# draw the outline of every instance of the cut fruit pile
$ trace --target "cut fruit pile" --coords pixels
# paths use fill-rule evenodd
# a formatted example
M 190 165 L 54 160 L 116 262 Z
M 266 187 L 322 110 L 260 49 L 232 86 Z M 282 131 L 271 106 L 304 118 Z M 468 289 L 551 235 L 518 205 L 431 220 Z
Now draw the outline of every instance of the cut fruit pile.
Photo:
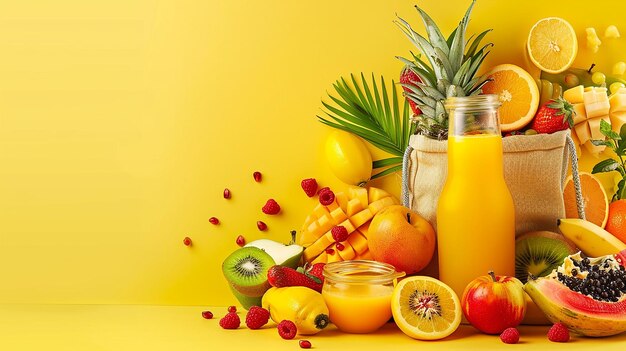
M 376 213 L 388 206 L 400 203 L 395 197 L 383 190 L 372 187 L 368 188 L 350 187 L 347 191 L 335 194 L 335 201 L 328 205 L 318 204 L 306 219 L 302 227 L 298 243 L 305 247 L 304 254 L 305 261 L 312 263 L 341 261 L 355 259 L 373 259 L 368 248 L 367 239 L 369 223 Z M 343 226 L 349 234 L 347 240 L 337 243 L 333 237 L 331 229 L 336 226 Z
M 603 120 L 610 124 L 610 106 L 609 99 L 607 95 L 607 88 L 601 87 L 584 87 L 580 85 L 564 91 L 564 99 L 571 103 L 574 108 L 575 114 L 573 118 L 574 122 L 574 128 L 573 138 L 575 142 L 580 145 L 584 145 L 592 153 L 597 154 L 605 150 L 605 146 L 597 146 L 592 144 L 590 140 L 605 140 L 604 136 L 600 131 L 600 121 Z

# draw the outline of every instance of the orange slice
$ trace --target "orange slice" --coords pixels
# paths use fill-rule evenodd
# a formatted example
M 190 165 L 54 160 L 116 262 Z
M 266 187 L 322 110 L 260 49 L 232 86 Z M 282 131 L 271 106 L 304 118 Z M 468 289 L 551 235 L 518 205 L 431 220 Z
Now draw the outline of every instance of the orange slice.
M 419 340 L 435 340 L 447 337 L 457 329 L 461 321 L 462 313 L 459 298 L 451 288 L 439 280 L 425 276 L 413 276 L 401 280 L 394 289 L 391 303 L 394 320 L 397 325 L 406 335 Z
M 482 90 L 483 94 L 493 94 L 498 95 L 499 100 L 502 104 L 500 110 L 501 130 L 504 132 L 519 130 L 531 122 L 537 110 L 539 103 L 539 91 L 536 83 L 533 77 L 527 72 L 518 66 L 510 64 L 503 64 L 493 67 L 485 76 L 493 80 L 483 86 Z
M 591 174 L 584 172 L 579 173 L 586 220 L 604 228 L 608 220 L 609 202 L 605 190 L 598 178 Z M 563 194 L 566 218 L 579 218 L 578 214 L 574 183 L 571 175 L 566 180 Z
M 527 41 L 527 51 L 532 62 L 540 69 L 549 73 L 559 73 L 564 71 L 570 67 L 576 57 L 578 49 L 577 37 L 574 29 L 568 22 L 561 18 L 555 17 L 550 17 L 539 20 L 531 29 Z

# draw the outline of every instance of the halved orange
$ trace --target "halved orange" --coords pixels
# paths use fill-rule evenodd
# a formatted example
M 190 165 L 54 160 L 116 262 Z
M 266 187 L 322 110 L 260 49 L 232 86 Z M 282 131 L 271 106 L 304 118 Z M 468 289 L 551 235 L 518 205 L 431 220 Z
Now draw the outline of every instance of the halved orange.
M 425 276 L 413 276 L 401 280 L 394 289 L 391 304 L 394 321 L 406 335 L 419 340 L 435 340 L 447 337 L 457 329 L 461 321 L 462 312 L 459 298 L 451 288 L 439 280 Z
M 482 90 L 483 94 L 493 94 L 497 95 L 502 105 L 499 110 L 501 126 L 501 130 L 504 132 L 519 130 L 531 122 L 537 110 L 539 103 L 539 91 L 536 83 L 533 77 L 527 72 L 518 66 L 510 64 L 501 64 L 492 68 L 485 76 L 492 80 L 483 86 Z
M 549 73 L 559 73 L 564 71 L 572 65 L 577 54 L 578 48 L 576 33 L 573 27 L 568 22 L 561 18 L 555 17 L 550 17 L 539 20 L 530 30 L 526 46 L 527 52 L 532 62 L 540 69 Z
M 586 220 L 604 228 L 608 220 L 609 204 L 607 195 L 599 179 L 590 173 L 580 171 L 579 175 L 583 201 L 583 206 L 585 213 Z M 574 183 L 571 174 L 566 181 L 563 194 L 565 209 L 565 218 L 579 218 Z

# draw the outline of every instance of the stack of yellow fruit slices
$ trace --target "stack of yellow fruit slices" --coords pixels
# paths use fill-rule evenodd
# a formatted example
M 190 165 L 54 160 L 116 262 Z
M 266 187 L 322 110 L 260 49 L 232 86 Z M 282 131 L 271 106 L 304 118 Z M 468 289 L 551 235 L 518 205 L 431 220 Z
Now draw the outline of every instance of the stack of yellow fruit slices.
M 399 204 L 398 200 L 386 191 L 376 188 L 349 187 L 346 191 L 335 194 L 335 201 L 329 205 L 318 204 L 304 221 L 297 244 L 305 247 L 304 254 L 305 261 L 312 263 L 328 263 L 338 261 L 358 259 L 372 259 L 367 243 L 368 227 L 374 215 L 387 206 Z M 343 226 L 349 234 L 346 241 L 336 243 L 331 231 L 334 226 Z
M 574 108 L 575 114 L 573 118 L 574 122 L 574 133 L 572 133 L 574 141 L 580 145 L 584 145 L 593 154 L 598 154 L 605 150 L 605 146 L 596 146 L 591 143 L 591 140 L 605 140 L 604 136 L 600 131 L 600 121 L 604 119 L 607 123 L 611 123 L 611 119 L 610 115 L 611 105 L 607 93 L 607 89 L 603 87 L 584 87 L 581 85 L 565 90 L 563 95 L 564 99 L 571 103 Z

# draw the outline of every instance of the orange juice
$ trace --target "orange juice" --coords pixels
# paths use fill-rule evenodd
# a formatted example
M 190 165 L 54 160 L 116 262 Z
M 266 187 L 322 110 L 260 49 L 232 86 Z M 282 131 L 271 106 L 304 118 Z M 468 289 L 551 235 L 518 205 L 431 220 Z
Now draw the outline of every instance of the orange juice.
M 404 272 L 396 272 L 393 266 L 385 263 L 366 260 L 354 260 L 329 263 L 325 265 L 323 273 L 325 279 L 322 294 L 328 308 L 330 320 L 340 331 L 352 333 L 370 333 L 375 331 L 385 324 L 392 317 L 391 306 L 391 299 L 397 277 L 404 276 Z
M 352 333 L 368 333 L 376 330 L 389 321 L 392 315 L 391 308 L 391 298 L 393 291 L 393 286 L 363 285 L 352 285 L 344 284 L 343 288 L 337 287 L 330 289 L 323 290 L 322 294 L 329 310 L 329 316 L 332 322 L 342 331 Z
M 502 142 L 496 111 L 476 119 L 474 110 L 469 123 L 479 121 L 483 124 L 477 128 L 458 125 L 466 122 L 467 117 L 452 110 L 450 117 L 450 135 L 448 139 L 448 172 L 446 181 L 438 201 L 437 214 L 437 232 L 440 279 L 454 290 L 461 299 L 465 287 L 470 281 L 493 270 L 496 274 L 514 276 L 515 272 L 515 218 L 513 201 L 504 179 Z M 486 124 L 491 126 L 481 133 Z

